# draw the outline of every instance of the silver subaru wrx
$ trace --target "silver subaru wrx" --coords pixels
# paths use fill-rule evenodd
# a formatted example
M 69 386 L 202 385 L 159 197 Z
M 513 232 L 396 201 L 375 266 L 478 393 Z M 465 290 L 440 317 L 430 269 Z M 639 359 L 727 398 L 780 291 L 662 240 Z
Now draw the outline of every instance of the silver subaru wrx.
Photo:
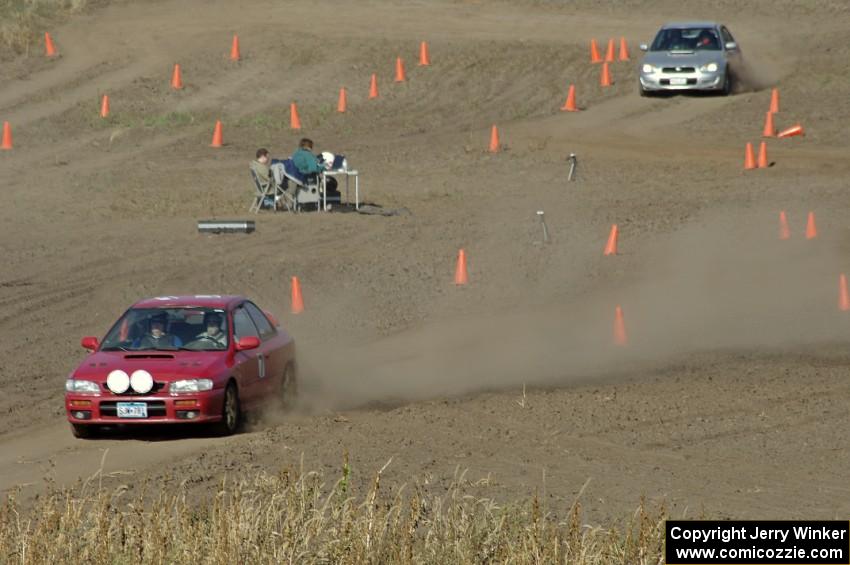
M 728 29 L 723 25 L 712 22 L 667 23 L 660 29 L 651 45 L 641 44 L 640 49 L 646 52 L 640 67 L 639 84 L 640 95 L 647 96 L 654 92 L 688 90 L 713 91 L 728 95 L 733 89 L 733 69 L 741 63 L 740 49 Z

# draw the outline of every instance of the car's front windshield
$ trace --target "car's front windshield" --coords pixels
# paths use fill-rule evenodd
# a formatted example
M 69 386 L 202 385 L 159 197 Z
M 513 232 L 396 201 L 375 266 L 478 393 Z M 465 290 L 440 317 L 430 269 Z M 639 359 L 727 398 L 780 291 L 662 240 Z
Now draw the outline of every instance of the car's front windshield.
M 720 42 L 715 29 L 702 27 L 695 27 L 693 28 L 666 28 L 659 31 L 650 48 L 650 51 L 681 51 L 685 52 L 702 51 L 706 50 L 711 51 L 720 51 Z
M 112 328 L 104 339 L 101 350 L 106 351 L 122 350 L 127 351 L 159 350 L 170 351 L 183 350 L 204 351 L 223 350 L 228 348 L 228 326 L 226 313 L 219 309 L 197 308 L 187 307 L 185 308 L 134 308 L 127 311 Z

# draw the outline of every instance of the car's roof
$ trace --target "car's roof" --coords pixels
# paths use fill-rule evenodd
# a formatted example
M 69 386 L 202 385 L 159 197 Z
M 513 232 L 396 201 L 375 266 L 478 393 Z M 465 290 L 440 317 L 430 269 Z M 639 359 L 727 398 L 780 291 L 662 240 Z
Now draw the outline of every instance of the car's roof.
M 243 296 L 235 295 L 191 295 L 173 296 L 169 295 L 142 299 L 133 304 L 132 308 L 165 308 L 194 307 L 226 309 L 233 305 L 247 299 Z
M 688 21 L 686 22 L 673 22 L 667 23 L 662 26 L 662 29 L 701 28 L 712 28 L 717 27 L 721 25 L 716 22 L 710 21 Z

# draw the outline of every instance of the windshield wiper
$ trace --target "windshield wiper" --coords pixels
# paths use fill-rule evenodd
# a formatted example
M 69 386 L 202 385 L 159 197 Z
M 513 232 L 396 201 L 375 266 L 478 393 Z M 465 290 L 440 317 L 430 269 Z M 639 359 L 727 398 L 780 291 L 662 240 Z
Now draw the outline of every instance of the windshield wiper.
M 118 350 L 127 352 L 128 351 L 135 351 L 122 346 L 109 346 L 111 347 L 102 348 L 101 351 L 114 351 Z

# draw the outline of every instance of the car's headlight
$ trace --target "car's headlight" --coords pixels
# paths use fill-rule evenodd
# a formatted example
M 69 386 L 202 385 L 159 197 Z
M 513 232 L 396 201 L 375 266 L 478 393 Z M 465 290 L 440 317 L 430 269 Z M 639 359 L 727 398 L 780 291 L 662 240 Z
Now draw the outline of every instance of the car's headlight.
M 169 389 L 172 394 L 193 393 L 207 391 L 211 390 L 213 387 L 213 381 L 210 379 L 189 379 L 172 382 Z
M 100 388 L 98 384 L 92 381 L 72 379 L 67 379 L 66 382 L 65 388 L 67 392 L 84 393 L 100 393 Z
M 651 73 L 655 71 L 654 67 L 652 65 L 648 64 L 643 64 L 642 69 L 643 73 Z
M 700 70 L 704 72 L 715 72 L 719 69 L 717 63 L 712 62 L 701 67 Z

